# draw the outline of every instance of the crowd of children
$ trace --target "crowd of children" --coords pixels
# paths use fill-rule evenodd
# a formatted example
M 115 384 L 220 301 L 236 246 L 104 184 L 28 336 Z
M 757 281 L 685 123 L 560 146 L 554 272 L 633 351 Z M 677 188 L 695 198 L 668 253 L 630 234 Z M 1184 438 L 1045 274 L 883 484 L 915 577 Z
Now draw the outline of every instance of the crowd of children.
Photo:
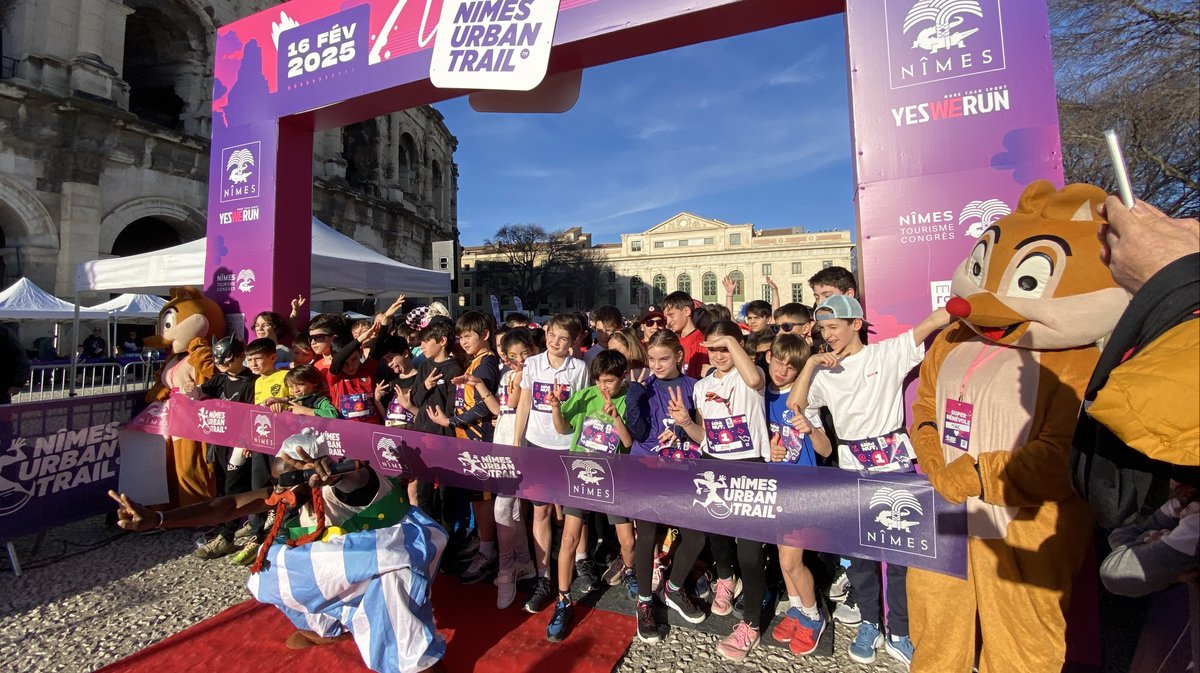
M 834 266 L 809 280 L 819 305 L 748 303 L 737 322 L 727 306 L 701 304 L 680 290 L 628 322 L 616 307 L 604 306 L 587 315 L 557 314 L 539 328 L 515 313 L 499 326 L 491 315 L 469 310 L 453 320 L 436 306 L 400 315 L 403 297 L 374 319 L 352 324 L 338 314 L 319 314 L 295 337 L 290 322 L 273 313 L 259 316 L 249 345 L 229 337 L 212 348 L 219 375 L 189 394 L 265 405 L 275 411 L 376 423 L 471 441 L 523 446 L 546 451 L 634 455 L 670 461 L 705 460 L 772 462 L 813 469 L 838 468 L 865 472 L 912 471 L 913 464 L 902 412 L 902 380 L 923 358 L 925 338 L 950 320 L 942 310 L 901 336 L 868 345 L 853 274 Z M 777 594 L 786 613 L 769 634 L 799 656 L 814 652 L 831 618 L 858 627 L 849 655 L 861 663 L 873 662 L 880 647 L 907 666 L 913 652 L 906 625 L 904 567 L 887 567 L 886 621 L 879 563 L 857 559 L 840 560 L 794 548 L 577 509 L 431 483 L 411 483 L 406 496 L 451 533 L 441 568 L 468 583 L 494 580 L 497 609 L 513 605 L 523 581 L 531 588 L 523 609 L 537 614 L 551 607 L 545 634 L 553 642 L 570 636 L 576 595 L 616 585 L 636 606 L 636 636 L 647 643 L 659 640 L 662 629 L 655 601 L 695 624 L 713 615 L 739 614 L 737 625 L 717 646 L 721 656 L 742 660 L 758 645 L 774 614 L 764 609 Z M 262 518 L 224 524 L 195 555 L 252 563 L 266 527 Z M 210 461 L 224 471 L 225 493 L 241 493 L 265 484 L 270 472 L 259 454 L 235 447 L 210 447 Z

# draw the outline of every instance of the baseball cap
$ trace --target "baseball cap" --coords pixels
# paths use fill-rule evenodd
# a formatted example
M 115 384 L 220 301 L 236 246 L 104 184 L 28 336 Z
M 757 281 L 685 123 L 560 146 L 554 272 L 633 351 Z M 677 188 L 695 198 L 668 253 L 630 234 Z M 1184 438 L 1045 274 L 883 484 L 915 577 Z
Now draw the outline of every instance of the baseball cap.
M 856 298 L 845 295 L 832 295 L 819 304 L 813 311 L 814 320 L 820 320 L 833 318 L 847 320 L 866 319 L 861 305 Z
M 638 322 L 642 323 L 651 318 L 664 319 L 664 315 L 658 307 L 654 305 L 649 305 L 638 318 Z

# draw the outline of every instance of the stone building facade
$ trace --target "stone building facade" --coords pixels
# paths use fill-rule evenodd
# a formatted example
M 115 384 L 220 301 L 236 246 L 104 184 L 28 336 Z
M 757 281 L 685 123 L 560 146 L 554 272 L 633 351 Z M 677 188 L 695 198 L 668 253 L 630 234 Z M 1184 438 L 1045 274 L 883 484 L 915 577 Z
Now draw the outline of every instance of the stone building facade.
M 202 237 L 205 233 L 214 39 L 216 27 L 279 3 L 263 0 L 0 0 L 0 276 L 4 287 L 23 275 L 60 297 L 72 296 L 74 268 L 81 261 L 146 252 Z M 387 256 L 415 266 L 432 267 L 432 243 L 457 239 L 457 168 L 453 156 L 457 143 L 437 111 L 423 106 L 317 134 L 314 143 L 314 213 L 325 222 Z
M 780 291 L 775 305 L 796 301 L 812 306 L 815 298 L 806 281 L 816 272 L 830 266 L 853 268 L 854 245 L 849 230 L 809 232 L 800 227 L 762 230 L 751 224 L 731 224 L 683 212 L 642 232 L 622 234 L 620 243 L 594 244 L 612 268 L 608 278 L 599 279 L 595 303 L 612 303 L 629 316 L 636 316 L 648 305 L 660 303 L 665 294 L 681 289 L 706 303 L 725 303 L 727 294 L 722 282 L 728 275 L 736 285 L 733 298 L 735 312 L 746 302 L 757 299 L 773 300 L 765 277 L 770 276 Z M 472 268 L 489 255 L 483 246 L 463 248 L 460 280 L 461 306 L 490 311 L 489 292 L 473 283 Z M 560 297 L 546 306 L 525 308 L 541 314 L 567 309 L 593 309 L 577 297 Z M 574 227 L 565 233 L 591 246 L 591 236 Z M 509 298 L 500 296 L 503 311 L 514 309 Z

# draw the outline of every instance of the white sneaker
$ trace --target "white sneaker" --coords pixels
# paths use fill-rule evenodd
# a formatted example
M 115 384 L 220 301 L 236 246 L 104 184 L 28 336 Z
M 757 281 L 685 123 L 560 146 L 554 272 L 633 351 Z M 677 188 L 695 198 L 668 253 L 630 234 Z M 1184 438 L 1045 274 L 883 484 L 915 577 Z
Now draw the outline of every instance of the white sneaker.
M 499 610 L 507 609 L 514 602 L 517 592 L 516 587 L 514 582 L 497 582 L 497 596 L 496 605 Z
M 846 625 L 853 626 L 860 624 L 862 620 L 861 612 L 856 604 L 848 600 L 837 606 L 833 614 L 833 619 L 838 622 Z

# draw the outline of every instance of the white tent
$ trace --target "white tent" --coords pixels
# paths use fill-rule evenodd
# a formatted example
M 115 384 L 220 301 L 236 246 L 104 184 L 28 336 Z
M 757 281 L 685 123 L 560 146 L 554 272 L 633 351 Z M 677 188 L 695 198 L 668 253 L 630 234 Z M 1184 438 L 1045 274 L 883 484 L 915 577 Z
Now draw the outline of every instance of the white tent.
M 27 320 L 65 321 L 75 319 L 75 305 L 57 298 L 43 290 L 31 281 L 23 277 L 14 282 L 11 286 L 0 293 L 0 320 L 8 321 Z M 80 311 L 79 318 L 86 320 L 104 320 L 107 313 L 88 309 Z
M 127 323 L 152 322 L 156 321 L 159 313 L 166 302 L 163 298 L 152 295 L 127 293 L 100 304 L 84 309 L 88 311 L 102 311 L 109 317 L 116 321 Z
M 447 296 L 450 292 L 449 273 L 410 266 L 391 259 L 332 229 L 314 217 L 312 223 L 311 301 L 357 299 L 384 294 L 404 293 L 410 297 Z M 76 270 L 76 292 L 97 291 L 145 292 L 153 294 L 167 294 L 172 287 L 189 285 L 199 287 L 204 285 L 204 269 L 207 241 L 202 239 L 163 250 L 133 256 L 83 262 Z

